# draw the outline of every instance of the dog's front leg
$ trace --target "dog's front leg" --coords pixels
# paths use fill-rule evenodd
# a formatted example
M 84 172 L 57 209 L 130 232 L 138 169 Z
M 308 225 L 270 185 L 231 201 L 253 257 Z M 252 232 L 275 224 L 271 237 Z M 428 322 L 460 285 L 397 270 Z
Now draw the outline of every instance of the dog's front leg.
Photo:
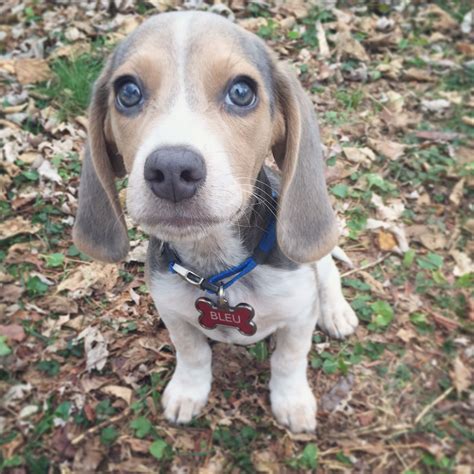
M 320 316 L 318 320 L 318 326 L 325 332 L 333 337 L 341 339 L 353 333 L 358 325 L 358 319 L 353 310 L 345 298 L 342 292 L 341 281 L 339 271 L 331 255 L 327 255 L 316 263 L 316 268 L 318 275 L 318 287 L 320 302 Z
M 162 400 L 165 416 L 170 422 L 187 423 L 202 410 L 207 401 L 211 386 L 212 376 L 211 364 L 212 358 L 212 353 L 206 338 L 201 331 L 184 321 L 176 318 L 163 318 L 167 327 L 176 350 L 176 367 L 171 380 L 165 389 Z
M 316 314 L 303 321 L 295 321 L 293 325 L 284 327 L 276 331 L 276 348 L 271 358 L 271 369 L 270 394 L 272 410 L 278 422 L 289 427 L 292 432 L 314 432 L 316 427 L 316 401 L 307 379 L 307 356 L 311 346 L 312 336 L 316 321 Z

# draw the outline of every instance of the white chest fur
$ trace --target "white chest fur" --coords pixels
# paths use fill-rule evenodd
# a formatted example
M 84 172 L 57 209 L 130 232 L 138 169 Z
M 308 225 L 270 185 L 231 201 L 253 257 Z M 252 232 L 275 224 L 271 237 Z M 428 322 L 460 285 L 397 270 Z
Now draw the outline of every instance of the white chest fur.
M 255 311 L 254 321 L 257 327 L 256 333 L 252 336 L 241 335 L 237 329 L 219 326 L 215 329 L 206 329 L 201 327 L 198 321 L 199 312 L 195 307 L 196 298 L 206 296 L 215 301 L 215 297 L 209 295 L 181 279 L 179 275 L 168 273 L 152 273 L 150 280 L 150 290 L 156 306 L 165 323 L 172 318 L 179 318 L 200 329 L 207 337 L 222 342 L 241 344 L 252 344 L 268 336 L 280 327 L 314 315 L 317 290 L 315 272 L 311 266 L 302 266 L 294 270 L 281 269 L 265 265 L 261 265 L 254 269 L 252 273 L 226 290 L 226 296 L 230 305 L 234 306 L 240 303 L 246 303 L 253 307 Z M 246 285 L 244 279 L 248 279 L 250 284 Z

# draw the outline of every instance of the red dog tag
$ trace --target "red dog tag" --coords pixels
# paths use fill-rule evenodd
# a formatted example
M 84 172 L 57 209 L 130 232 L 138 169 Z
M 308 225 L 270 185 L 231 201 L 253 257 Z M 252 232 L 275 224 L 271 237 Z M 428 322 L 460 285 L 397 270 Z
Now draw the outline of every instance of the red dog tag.
M 255 323 L 251 320 L 254 316 L 254 310 L 249 304 L 241 303 L 234 307 L 229 306 L 219 307 L 207 298 L 202 297 L 196 300 L 195 306 L 200 313 L 198 320 L 201 326 L 207 329 L 213 329 L 219 325 L 237 328 L 241 334 L 252 336 L 257 330 Z

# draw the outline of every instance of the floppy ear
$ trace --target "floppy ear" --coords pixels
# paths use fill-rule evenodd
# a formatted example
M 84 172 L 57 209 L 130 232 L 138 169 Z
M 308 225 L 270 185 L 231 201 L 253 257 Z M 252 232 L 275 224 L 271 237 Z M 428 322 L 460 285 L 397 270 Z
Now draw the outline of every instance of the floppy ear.
M 337 243 L 338 231 L 335 216 L 328 196 L 324 174 L 324 167 L 318 127 L 312 104 L 294 74 L 278 63 L 275 72 L 275 82 L 279 107 L 283 120 L 284 126 L 272 149 L 275 160 L 282 173 L 281 195 L 279 200 L 277 230 L 277 239 L 283 253 L 292 260 L 301 263 L 317 261 L 331 251 Z
M 105 131 L 109 91 L 108 79 L 111 68 L 110 60 L 94 87 L 89 113 L 88 141 L 83 160 L 79 191 L 79 200 L 77 213 L 73 231 L 73 240 L 78 249 L 95 259 L 107 262 L 116 262 L 122 259 L 127 255 L 129 247 L 127 231 L 114 181 L 115 177 L 123 175 L 125 171 L 121 157 L 117 154 L 112 152 L 114 145 L 106 142 Z

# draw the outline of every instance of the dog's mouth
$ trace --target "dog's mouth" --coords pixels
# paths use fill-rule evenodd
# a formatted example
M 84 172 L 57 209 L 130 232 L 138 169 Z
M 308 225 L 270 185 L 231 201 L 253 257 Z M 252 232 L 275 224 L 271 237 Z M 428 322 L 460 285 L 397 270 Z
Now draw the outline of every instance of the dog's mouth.
M 228 225 L 232 225 L 240 219 L 243 213 L 242 208 L 238 208 L 234 213 L 227 217 L 219 217 L 199 215 L 191 215 L 157 216 L 151 219 L 140 220 L 137 224 L 147 233 L 165 241 L 189 241 L 201 239 L 212 233 L 218 232 L 218 228 Z

